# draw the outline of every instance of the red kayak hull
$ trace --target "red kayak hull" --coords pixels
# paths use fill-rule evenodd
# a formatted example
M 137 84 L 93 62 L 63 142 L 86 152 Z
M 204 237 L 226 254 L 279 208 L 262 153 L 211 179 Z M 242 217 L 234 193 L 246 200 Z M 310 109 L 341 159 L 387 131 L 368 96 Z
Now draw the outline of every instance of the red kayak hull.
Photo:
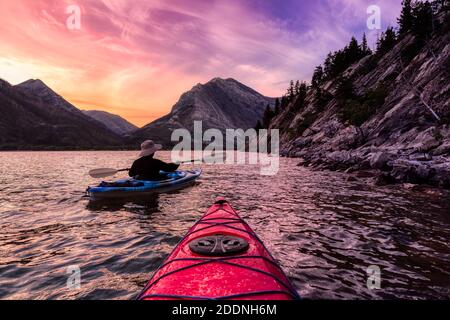
M 157 271 L 139 296 L 140 300 L 181 300 L 185 299 L 242 300 L 290 300 L 299 298 L 296 291 L 287 277 L 261 241 L 250 227 L 234 210 L 225 200 L 218 200 L 208 211 L 190 230 Z M 218 234 L 228 236 L 238 237 L 246 240 L 248 244 L 246 251 L 238 254 L 218 257 L 205 256 L 193 252 L 189 245 L 193 240 Z

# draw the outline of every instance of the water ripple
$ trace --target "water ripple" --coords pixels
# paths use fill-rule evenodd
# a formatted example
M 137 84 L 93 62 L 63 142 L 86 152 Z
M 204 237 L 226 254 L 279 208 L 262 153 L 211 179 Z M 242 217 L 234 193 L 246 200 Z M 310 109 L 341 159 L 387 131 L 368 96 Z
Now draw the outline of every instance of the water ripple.
M 151 275 L 179 241 L 187 230 L 205 211 L 217 196 L 225 196 L 262 238 L 305 298 L 340 299 L 450 299 L 450 212 L 449 193 L 434 189 L 410 190 L 399 187 L 375 187 L 362 180 L 348 182 L 345 174 L 313 171 L 296 167 L 294 159 L 282 159 L 279 175 L 272 177 L 259 176 L 259 168 L 251 166 L 205 166 L 202 180 L 194 187 L 174 193 L 137 201 L 94 203 L 83 197 L 85 186 L 96 183 L 85 172 L 94 167 L 124 167 L 131 162 L 135 154 L 128 152 L 69 152 L 31 153 L 0 153 L 1 200 L 0 221 L 0 299 L 133 299 Z M 367 269 L 372 264 L 381 268 L 381 290 L 367 289 Z M 74 265 L 81 269 L 81 289 L 67 289 L 66 284 L 68 278 L 67 267 Z

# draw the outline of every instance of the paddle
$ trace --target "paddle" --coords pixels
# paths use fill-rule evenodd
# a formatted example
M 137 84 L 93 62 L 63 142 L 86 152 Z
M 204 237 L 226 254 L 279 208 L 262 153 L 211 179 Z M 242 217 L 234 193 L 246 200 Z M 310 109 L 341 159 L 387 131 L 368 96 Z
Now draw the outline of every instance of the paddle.
M 89 171 L 89 175 L 93 178 L 103 178 L 107 177 L 112 176 L 120 172 L 128 171 L 131 169 L 120 169 L 120 170 L 109 168 L 98 168 L 100 169 L 96 169 Z
M 93 178 L 103 178 L 107 177 L 112 176 L 120 172 L 123 172 L 131 170 L 129 169 L 122 169 L 102 168 L 98 168 L 100 169 L 96 169 L 89 171 L 89 175 Z M 192 163 L 201 161 L 205 161 L 205 159 L 210 158 L 212 157 L 205 157 L 202 159 L 195 159 L 177 162 L 177 164 L 181 164 Z

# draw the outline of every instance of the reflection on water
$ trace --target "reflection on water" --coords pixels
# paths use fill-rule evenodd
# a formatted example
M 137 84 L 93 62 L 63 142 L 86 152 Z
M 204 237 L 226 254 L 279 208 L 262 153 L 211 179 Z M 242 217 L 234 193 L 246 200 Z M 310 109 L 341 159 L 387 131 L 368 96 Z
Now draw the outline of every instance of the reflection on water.
M 204 165 L 204 173 L 198 185 L 174 193 L 117 202 L 90 202 L 83 194 L 87 186 L 99 183 L 85 174 L 94 167 L 127 167 L 135 155 L 131 152 L 55 152 L 50 153 L 0 153 L 0 299 L 129 299 L 135 297 L 147 280 L 192 224 L 199 218 L 218 196 L 225 196 L 254 228 L 292 279 L 303 297 L 340 299 L 395 298 L 450 298 L 450 250 L 447 243 L 450 238 L 450 206 L 447 192 L 431 189 L 409 190 L 396 186 L 379 188 L 369 185 L 363 180 L 349 182 L 342 173 L 316 172 L 296 167 L 294 159 L 282 159 L 279 174 L 273 177 L 260 176 L 257 166 Z M 71 264 L 81 268 L 81 290 L 71 290 L 66 287 L 67 269 Z M 381 290 L 368 290 L 366 268 L 374 264 L 381 268 Z

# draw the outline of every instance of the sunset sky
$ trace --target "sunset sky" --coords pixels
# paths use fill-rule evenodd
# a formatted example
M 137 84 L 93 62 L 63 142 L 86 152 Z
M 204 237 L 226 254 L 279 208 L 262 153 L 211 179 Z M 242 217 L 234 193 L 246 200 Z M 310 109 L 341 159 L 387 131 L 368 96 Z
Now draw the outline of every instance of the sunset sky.
M 0 0 L 0 78 L 15 84 L 37 77 L 79 108 L 105 110 L 122 116 L 134 124 L 141 126 L 168 113 L 181 94 L 199 83 L 204 83 L 215 77 L 234 78 L 268 96 L 282 96 L 290 79 L 310 80 L 314 67 L 322 62 L 328 51 L 342 48 L 354 34 L 359 40 L 364 32 L 369 32 L 372 46 L 377 32 L 368 30 L 366 25 L 368 5 L 377 5 L 381 8 L 382 28 L 395 24 L 400 11 L 401 0 L 282 0 L 62 0 Z M 81 9 L 81 30 L 70 30 L 65 24 L 70 15 L 65 12 L 69 5 L 78 5 Z

